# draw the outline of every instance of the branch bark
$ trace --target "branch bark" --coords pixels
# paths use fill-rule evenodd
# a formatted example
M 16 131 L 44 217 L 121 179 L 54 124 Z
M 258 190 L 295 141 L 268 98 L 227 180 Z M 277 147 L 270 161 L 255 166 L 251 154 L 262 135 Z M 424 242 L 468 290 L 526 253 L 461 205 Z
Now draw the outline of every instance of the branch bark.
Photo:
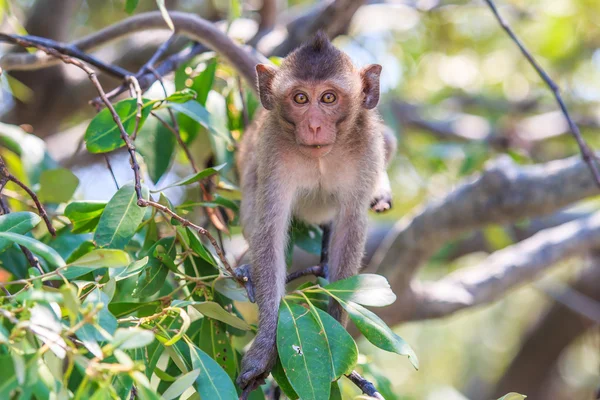
M 506 155 L 492 162 L 480 176 L 461 185 L 445 197 L 437 201 L 432 202 L 415 215 L 405 217 L 396 223 L 376 252 L 368 269 L 382 274 L 395 284 L 396 294 L 402 293 L 409 285 L 420 266 L 446 242 L 460 235 L 493 223 L 506 224 L 525 218 L 537 217 L 554 212 L 574 202 L 598 193 L 595 181 L 586 164 L 579 156 L 532 166 L 518 166 Z

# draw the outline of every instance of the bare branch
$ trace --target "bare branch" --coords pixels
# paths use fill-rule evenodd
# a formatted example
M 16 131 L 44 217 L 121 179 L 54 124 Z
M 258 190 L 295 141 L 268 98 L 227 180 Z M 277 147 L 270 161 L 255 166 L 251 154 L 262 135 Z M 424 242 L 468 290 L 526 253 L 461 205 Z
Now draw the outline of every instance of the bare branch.
M 402 299 L 402 307 L 391 310 L 384 310 L 383 314 L 392 318 L 387 322 L 392 324 L 408 320 L 417 320 L 442 317 L 463 309 L 489 303 L 501 297 L 508 291 L 533 280 L 542 272 L 564 259 L 585 253 L 600 246 L 600 213 L 595 213 L 588 217 L 569 222 L 556 227 L 544 230 L 523 241 L 493 253 L 477 265 L 459 270 L 435 282 L 412 282 L 410 294 L 405 293 Z M 411 297 L 410 306 L 403 301 Z
M 359 374 L 355 371 L 351 371 L 353 372 L 345 376 L 351 381 L 365 394 L 373 398 L 380 400 L 385 400 L 383 396 L 378 392 L 373 384 L 364 378 Z
M 39 200 L 36 194 L 26 185 L 11 173 L 7 168 L 3 158 L 0 155 L 0 175 L 3 177 L 1 186 L 3 189 L 6 182 L 10 181 L 16 184 L 24 190 L 34 202 L 38 211 L 38 213 L 45 223 L 49 232 L 50 232 L 52 236 L 56 237 L 56 231 L 53 226 L 43 206 Z
M 288 34 L 287 38 L 274 49 L 270 55 L 282 56 L 286 55 L 305 41 L 314 35 L 317 31 L 322 30 L 331 38 L 346 33 L 352 18 L 356 12 L 365 2 L 365 0 L 329 0 L 320 2 L 312 9 L 307 13 L 294 20 L 287 26 Z
M 508 156 L 502 156 L 489 165 L 479 177 L 464 183 L 442 199 L 432 202 L 414 215 L 405 217 L 396 223 L 376 252 L 371 261 L 369 270 L 377 270 L 397 285 L 395 293 L 400 293 L 408 286 L 420 265 L 438 250 L 442 244 L 462 234 L 492 223 L 506 224 L 524 218 L 540 216 L 554 212 L 574 202 L 598 193 L 595 181 L 586 164 L 579 156 L 532 166 L 517 166 Z
M 600 172 L 596 163 L 596 157 L 583 138 L 578 127 L 573 120 L 570 115 L 560 93 L 560 89 L 539 64 L 512 30 L 508 24 L 499 13 L 493 1 L 494 0 L 485 0 L 499 23 L 513 41 L 519 48 L 522 53 L 532 66 L 540 77 L 552 91 L 555 98 L 570 127 L 571 132 L 576 140 L 583 158 L 588 165 L 594 177 L 597 186 L 600 187 Z
M 238 70 L 251 87 L 255 87 L 255 65 L 263 61 L 254 53 L 248 52 L 234 42 L 222 32 L 212 23 L 192 14 L 174 11 L 169 13 L 175 27 L 175 33 L 185 36 L 195 41 L 202 43 L 221 54 L 230 64 Z M 72 43 L 69 47 L 74 47 L 81 51 L 88 51 L 117 39 L 133 33 L 153 29 L 169 29 L 159 11 L 154 12 L 142 13 L 101 30 L 93 34 Z M 28 55 L 6 55 L 0 62 L 0 67 L 7 70 L 40 69 L 56 62 L 47 58 Z

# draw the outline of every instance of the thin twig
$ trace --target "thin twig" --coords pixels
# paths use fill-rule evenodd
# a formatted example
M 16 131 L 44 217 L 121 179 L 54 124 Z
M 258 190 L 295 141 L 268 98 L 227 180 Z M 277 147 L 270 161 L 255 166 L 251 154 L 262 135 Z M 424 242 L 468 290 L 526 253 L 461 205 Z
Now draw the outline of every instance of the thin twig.
M 578 127 L 571 117 L 563 100 L 558 86 L 538 63 L 501 15 L 499 13 L 493 1 L 494 0 L 485 0 L 494 15 L 496 19 L 512 40 L 519 48 L 521 52 L 532 66 L 540 77 L 551 90 L 561 110 L 567 121 L 571 131 L 578 145 L 583 158 L 588 165 L 594 177 L 596 183 L 600 188 L 600 173 L 596 164 L 596 157 L 583 138 Z
M 42 218 L 46 225 L 48 230 L 54 238 L 56 236 L 56 232 L 44 208 L 40 202 L 37 196 L 30 188 L 17 178 L 9 172 L 4 161 L 0 155 L 0 174 L 8 181 L 12 181 L 23 189 L 29 196 L 33 200 L 35 204 L 39 214 Z
M 7 38 L 24 40 L 34 44 L 42 46 L 46 48 L 53 49 L 65 55 L 74 57 L 83 61 L 117 78 L 124 78 L 132 73 L 123 68 L 118 66 L 107 64 L 90 55 L 83 52 L 73 45 L 64 44 L 50 39 L 27 35 L 26 36 L 6 34 L 0 34 L 0 38 Z
M 350 380 L 365 394 L 376 399 L 381 400 L 385 400 L 383 396 L 379 393 L 373 384 L 364 378 L 359 374 L 355 371 L 351 371 L 353 372 L 345 376 Z
M 191 228 L 198 232 L 198 234 L 206 237 L 210 241 L 218 256 L 228 273 L 242 284 L 243 284 L 242 280 L 237 278 L 232 268 L 226 259 L 223 252 L 215 239 L 207 229 L 203 228 L 180 216 L 170 209 L 169 208 L 158 203 L 140 198 L 137 204 L 142 207 L 150 206 L 159 210 L 180 222 L 182 226 Z
M 115 174 L 110 161 L 109 158 L 108 153 L 103 153 L 106 164 L 107 167 L 112 177 L 112 178 L 117 190 L 121 189 L 120 188 Z
M 141 67 L 135 77 L 140 77 L 145 73 L 151 70 L 159 59 L 163 56 L 174 41 L 178 36 L 174 34 L 169 37 L 169 39 L 162 44 L 156 51 L 150 59 Z
M 162 125 L 172 132 L 181 148 L 183 149 L 193 169 L 196 174 L 199 170 L 188 147 L 182 139 L 175 115 L 174 114 L 170 107 L 167 107 L 173 125 L 172 126 L 167 123 L 158 114 L 151 112 L 153 116 L 157 118 Z M 204 207 L 204 210 L 210 221 L 219 232 L 222 231 L 229 233 L 226 225 L 220 213 L 215 209 L 208 207 Z M 204 181 L 200 181 L 201 194 L 204 202 L 213 202 L 213 197 Z M 163 90 L 165 97 L 169 96 L 161 76 L 151 65 L 148 70 L 155 75 L 156 78 Z
M 129 76 L 125 79 L 130 83 L 130 88 L 131 96 L 135 98 L 137 107 L 135 123 L 134 131 L 132 132 L 131 139 L 135 140 L 138 132 L 142 116 L 142 110 L 143 106 L 142 93 L 139 83 L 136 77 L 132 76 Z
M 291 273 L 286 276 L 286 284 L 292 281 L 301 277 L 306 276 L 313 275 L 317 277 L 321 277 L 326 278 L 327 264 L 323 265 L 318 265 L 306 268 L 306 269 L 299 270 Z

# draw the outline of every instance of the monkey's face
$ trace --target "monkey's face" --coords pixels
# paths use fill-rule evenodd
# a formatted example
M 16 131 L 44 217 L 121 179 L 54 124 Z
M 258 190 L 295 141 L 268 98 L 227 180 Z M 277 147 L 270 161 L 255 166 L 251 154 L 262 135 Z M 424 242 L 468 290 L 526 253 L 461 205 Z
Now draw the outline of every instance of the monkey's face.
M 349 103 L 348 94 L 342 89 L 331 82 L 318 83 L 312 82 L 298 82 L 283 93 L 280 104 L 280 112 L 283 120 L 293 128 L 295 140 L 300 152 L 309 157 L 318 158 L 327 155 L 332 149 L 336 141 L 339 125 L 347 118 Z

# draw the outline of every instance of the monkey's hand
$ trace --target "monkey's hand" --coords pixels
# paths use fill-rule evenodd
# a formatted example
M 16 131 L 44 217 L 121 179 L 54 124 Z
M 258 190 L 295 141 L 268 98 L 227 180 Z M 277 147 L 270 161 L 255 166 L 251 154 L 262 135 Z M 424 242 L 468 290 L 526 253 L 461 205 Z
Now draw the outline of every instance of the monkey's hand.
M 242 390 L 251 387 L 255 388 L 263 384 L 275 364 L 277 356 L 277 351 L 273 338 L 265 341 L 265 338 L 257 336 L 254 342 L 244 357 L 241 364 L 241 371 L 237 379 L 237 384 Z
M 372 200 L 370 206 L 371 210 L 379 213 L 387 211 L 392 208 L 392 203 L 391 192 L 382 192 L 380 193 L 376 193 L 375 197 Z

